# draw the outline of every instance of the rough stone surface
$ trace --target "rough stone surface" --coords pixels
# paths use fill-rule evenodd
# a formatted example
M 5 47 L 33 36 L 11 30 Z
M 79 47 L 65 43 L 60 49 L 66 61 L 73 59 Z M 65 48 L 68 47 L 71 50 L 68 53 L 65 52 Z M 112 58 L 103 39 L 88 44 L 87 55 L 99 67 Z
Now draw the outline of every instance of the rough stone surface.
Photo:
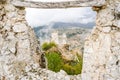
M 37 41 L 34 33 L 32 29 L 28 26 L 26 21 L 25 18 L 25 12 L 24 8 L 18 8 L 9 3 L 9 0 L 5 1 L 7 2 L 1 3 L 0 4 L 0 80 L 21 80 L 16 78 L 19 78 L 21 74 L 22 75 L 25 71 L 26 66 L 29 66 L 33 64 L 38 66 L 39 68 L 40 62 L 40 54 L 41 56 L 39 49 L 40 51 L 39 46 L 38 41 Z
M 83 58 L 84 58 L 83 62 L 82 79 L 80 75 L 71 76 L 67 75 L 64 71 L 61 70 L 60 72 L 56 73 L 45 69 L 41 69 L 40 66 L 41 65 L 40 60 L 40 53 L 39 44 L 36 40 L 36 39 L 35 35 L 32 29 L 28 26 L 26 21 L 25 20 L 25 12 L 24 8 L 20 7 L 16 7 L 11 4 L 10 1 L 12 0 L 4 0 L 0 1 L 0 80 L 82 80 L 120 80 L 120 0 L 105 0 L 97 0 L 99 5 L 99 3 L 103 2 L 107 3 L 102 6 L 93 6 L 93 10 L 97 11 L 96 27 L 93 30 L 90 36 L 86 39 Z
M 26 21 L 25 18 L 25 9 L 20 7 L 16 7 L 9 3 L 10 1 L 11 0 L 7 0 L 5 3 L 1 3 L 0 6 L 0 18 L 1 16 L 0 25 L 0 80 L 73 80 L 80 80 L 81 78 L 81 76 L 79 75 L 71 76 L 67 75 L 62 69 L 61 71 L 57 73 L 44 69 L 40 68 L 41 62 L 41 53 L 39 47 L 40 47 L 39 43 L 36 39 L 35 35 L 32 29 L 28 26 Z
M 37 1 L 38 2 L 31 0 L 13 0 L 12 3 L 13 5 L 18 6 L 26 7 L 35 8 L 44 8 L 45 9 L 50 8 L 48 9 L 53 8 L 68 8 L 73 7 L 71 8 L 76 7 L 83 7 L 96 6 L 100 6 L 105 4 L 105 0 L 64 0 L 60 1 L 62 0 L 56 0 L 58 1 L 54 0 L 50 1 L 52 0 L 48 1 L 50 0 L 44 1 L 45 0 Z
M 19 24 L 15 24 L 13 28 L 13 31 L 16 32 L 22 32 L 27 31 L 27 26 L 25 24 L 17 23 Z
M 97 13 L 96 26 L 93 30 L 91 34 L 86 40 L 84 49 L 84 54 L 83 58 L 84 58 L 83 62 L 82 79 L 83 80 L 120 80 L 120 65 L 119 67 L 120 62 L 120 58 L 118 58 L 120 55 L 120 26 L 119 22 L 120 20 L 120 16 L 117 15 L 120 15 L 120 0 L 107 0 L 106 5 L 107 6 L 103 9 L 100 9 Z

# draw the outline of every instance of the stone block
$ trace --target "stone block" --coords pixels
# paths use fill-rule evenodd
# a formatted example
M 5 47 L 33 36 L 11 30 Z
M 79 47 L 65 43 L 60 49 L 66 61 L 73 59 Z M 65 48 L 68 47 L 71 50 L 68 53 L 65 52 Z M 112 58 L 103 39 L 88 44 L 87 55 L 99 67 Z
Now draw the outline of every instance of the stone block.
M 28 30 L 27 26 L 24 24 L 18 23 L 20 24 L 15 24 L 13 28 L 13 31 L 16 32 L 24 32 Z

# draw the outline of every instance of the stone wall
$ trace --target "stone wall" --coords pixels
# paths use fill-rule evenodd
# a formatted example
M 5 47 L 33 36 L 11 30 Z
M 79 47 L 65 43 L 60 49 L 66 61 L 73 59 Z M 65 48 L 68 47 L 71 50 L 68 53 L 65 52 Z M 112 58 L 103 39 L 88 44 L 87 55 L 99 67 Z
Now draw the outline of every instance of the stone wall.
M 57 73 L 44 69 L 40 68 L 42 63 L 40 60 L 41 60 L 41 53 L 39 47 L 39 43 L 36 38 L 34 32 L 27 23 L 25 19 L 25 8 L 21 7 L 17 7 L 13 6 L 10 2 L 10 0 L 5 1 L 7 2 L 0 2 L 0 80 L 72 80 L 72 79 L 76 80 L 80 80 L 81 78 L 81 76 L 80 75 L 72 76 L 67 75 L 66 72 L 65 72 L 61 70 L 61 71 Z
M 25 11 L 23 7 L 17 7 L 13 6 L 10 2 L 12 0 L 1 0 L 4 2 L 0 2 L 0 80 L 81 80 L 80 75 L 74 76 L 69 76 L 63 71 L 58 72 L 60 73 L 55 73 L 51 71 L 43 69 L 40 68 L 41 63 L 40 62 L 40 58 L 41 54 L 40 53 L 39 44 L 32 29 L 28 26 L 26 21 L 25 18 Z M 86 39 L 85 46 L 84 55 L 82 76 L 82 80 L 120 80 L 120 0 L 106 0 L 106 4 L 102 6 L 95 6 L 94 5 L 93 10 L 97 11 L 96 27 L 93 30 L 90 36 Z M 97 0 L 99 5 L 99 2 L 105 2 L 105 0 Z
M 120 0 L 107 0 L 105 5 L 101 7 L 93 7 L 93 9 L 97 11 L 96 27 L 93 30 L 91 34 L 86 40 L 84 49 L 84 58 L 83 67 L 82 76 L 82 80 L 120 80 Z
M 11 4 L 9 2 L 11 1 L 7 0 L 6 1 L 8 2 L 1 2 L 0 5 L 0 80 L 17 80 L 18 75 L 19 75 L 23 74 L 26 66 L 31 66 L 35 65 L 39 67 L 40 63 L 40 51 L 38 41 L 37 41 L 34 33 L 32 29 L 28 26 L 26 21 L 25 18 L 25 12 L 24 8 L 19 7 L 15 7 Z

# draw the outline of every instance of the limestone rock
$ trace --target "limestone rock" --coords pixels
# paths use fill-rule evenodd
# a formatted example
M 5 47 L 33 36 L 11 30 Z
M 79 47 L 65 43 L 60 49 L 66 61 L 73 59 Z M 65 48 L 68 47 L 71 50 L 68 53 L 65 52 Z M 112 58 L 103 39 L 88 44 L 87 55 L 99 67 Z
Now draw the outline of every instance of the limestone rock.
M 39 43 L 36 39 L 34 32 L 28 25 L 25 19 L 25 12 L 24 8 L 13 6 L 10 2 L 13 0 L 4 0 L 0 1 L 0 80 L 81 80 L 81 75 L 77 75 L 71 76 L 67 75 L 64 71 L 61 71 L 57 73 L 44 69 L 40 69 L 40 61 L 41 53 L 39 47 Z M 96 2 L 92 1 L 93 2 L 88 5 L 91 5 L 95 6 L 99 4 L 101 5 L 96 7 L 104 7 L 97 11 L 96 26 L 93 30 L 91 34 L 86 40 L 84 49 L 83 61 L 82 80 L 120 80 L 120 0 L 96 0 Z M 66 6 L 63 2 L 62 5 L 58 6 L 59 5 L 52 5 L 55 9 L 55 7 Z M 45 7 L 52 7 L 43 5 L 45 9 Z M 35 6 L 38 4 L 34 5 Z M 69 5 L 71 4 L 66 4 Z
M 22 24 L 18 23 L 20 24 L 15 24 L 13 28 L 13 31 L 16 32 L 22 32 L 27 31 L 27 26 L 24 24 Z
M 107 33 L 110 32 L 111 28 L 112 27 L 103 27 L 103 32 Z
M 120 54 L 120 36 L 119 30 L 120 32 L 120 28 L 119 19 L 120 19 L 118 15 L 120 9 L 118 9 L 120 2 L 119 0 L 108 0 L 106 3 L 106 5 L 107 7 L 98 11 L 97 14 L 98 14 L 97 16 L 96 25 L 97 25 L 90 36 L 87 39 L 85 43 L 85 47 L 83 58 L 84 58 L 83 61 L 82 79 L 83 80 L 119 80 L 120 78 L 120 70 L 119 72 L 120 66 L 117 65 L 119 65 L 120 59 L 118 57 Z
M 0 17 L 2 17 L 1 21 L 0 22 L 0 80 L 20 80 L 19 76 L 20 77 L 24 74 L 26 70 L 25 70 L 27 66 L 33 65 L 35 69 L 35 66 L 40 67 L 40 59 L 41 53 L 39 48 L 39 44 L 32 29 L 29 27 L 24 17 L 25 17 L 25 12 L 24 8 L 17 8 L 10 3 L 10 0 L 5 0 L 7 1 L 1 4 L 0 2 L 0 9 L 3 9 L 1 10 L 0 11 Z M 37 59 L 32 56 L 36 55 L 36 53 L 38 58 Z M 38 62 L 34 61 L 37 60 Z

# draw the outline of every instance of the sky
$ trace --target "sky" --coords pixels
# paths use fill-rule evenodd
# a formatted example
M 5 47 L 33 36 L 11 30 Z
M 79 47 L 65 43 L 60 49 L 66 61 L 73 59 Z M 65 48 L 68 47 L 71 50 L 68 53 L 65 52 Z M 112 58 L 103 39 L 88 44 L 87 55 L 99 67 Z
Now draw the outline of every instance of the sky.
M 76 23 L 74 22 L 78 23 L 81 23 L 86 24 L 90 22 L 93 22 L 94 24 L 95 20 L 96 13 L 92 11 L 93 10 L 89 7 L 85 7 L 83 8 L 74 8 L 58 9 L 42 9 L 30 8 L 26 8 L 26 19 L 29 25 L 33 27 L 41 26 L 44 25 L 48 25 L 55 22 L 63 22 Z M 41 0 L 37 0 L 35 1 L 39 1 Z M 49 0 L 45 0 L 43 1 L 47 1 Z M 54 1 L 58 1 L 58 0 L 54 0 Z M 63 1 L 61 0 L 59 0 L 59 1 Z

